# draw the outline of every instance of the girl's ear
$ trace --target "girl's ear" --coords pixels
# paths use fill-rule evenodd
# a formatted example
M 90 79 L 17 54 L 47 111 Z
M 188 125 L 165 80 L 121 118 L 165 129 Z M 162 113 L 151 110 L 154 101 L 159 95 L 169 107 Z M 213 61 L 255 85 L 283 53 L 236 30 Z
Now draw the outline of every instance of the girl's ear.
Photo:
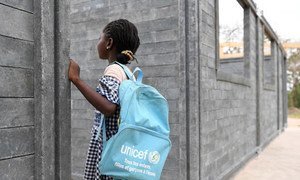
M 106 46 L 107 49 L 112 49 L 113 45 L 113 39 L 112 38 L 108 38 L 108 40 Z

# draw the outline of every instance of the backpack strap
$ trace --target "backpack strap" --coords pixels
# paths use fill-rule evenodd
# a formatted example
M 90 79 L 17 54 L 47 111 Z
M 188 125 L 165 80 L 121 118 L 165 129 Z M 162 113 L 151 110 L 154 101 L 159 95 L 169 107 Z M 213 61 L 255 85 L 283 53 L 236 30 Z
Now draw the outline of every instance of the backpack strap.
M 133 72 L 134 75 L 137 71 L 138 73 L 137 80 L 136 81 L 140 83 L 141 83 L 143 78 L 143 74 L 142 70 L 138 67 L 137 66 Z
M 103 149 L 105 145 L 107 140 L 106 137 L 106 133 L 105 120 L 104 116 L 102 113 L 100 123 L 98 127 L 97 126 L 97 130 L 96 139 L 99 139 L 99 137 L 102 129 L 103 146 Z
M 140 68 L 136 67 L 132 74 L 128 67 L 120 63 L 115 61 L 115 63 L 122 67 L 125 73 L 130 80 L 135 81 L 139 83 L 141 83 L 142 82 L 143 74 L 142 70 Z M 105 119 L 103 114 L 102 113 L 100 123 L 97 129 L 96 139 L 98 139 L 100 135 L 102 129 L 103 146 L 103 149 L 106 144 L 107 139 L 106 138 L 106 134 Z M 134 75 L 137 71 L 138 73 L 138 75 L 136 81 Z
M 141 69 L 137 67 L 135 69 L 132 74 L 132 72 L 131 72 L 127 66 L 120 63 L 116 61 L 113 63 L 115 63 L 122 67 L 125 73 L 130 80 L 134 81 L 141 83 L 143 78 L 143 73 Z M 135 80 L 134 75 L 137 71 L 138 73 L 138 75 L 136 80 Z

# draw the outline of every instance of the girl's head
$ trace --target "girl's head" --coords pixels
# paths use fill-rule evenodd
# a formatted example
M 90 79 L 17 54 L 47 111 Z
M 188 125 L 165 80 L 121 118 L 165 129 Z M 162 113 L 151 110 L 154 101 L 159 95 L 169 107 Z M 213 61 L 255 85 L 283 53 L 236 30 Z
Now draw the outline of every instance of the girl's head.
M 135 53 L 137 50 L 140 44 L 140 42 L 137 29 L 134 24 L 125 19 L 120 19 L 111 22 L 105 26 L 102 33 L 97 47 L 98 49 L 98 53 L 100 58 L 104 59 L 108 59 L 111 55 L 113 52 L 114 59 L 123 64 L 127 64 L 127 62 L 133 59 L 131 58 Z

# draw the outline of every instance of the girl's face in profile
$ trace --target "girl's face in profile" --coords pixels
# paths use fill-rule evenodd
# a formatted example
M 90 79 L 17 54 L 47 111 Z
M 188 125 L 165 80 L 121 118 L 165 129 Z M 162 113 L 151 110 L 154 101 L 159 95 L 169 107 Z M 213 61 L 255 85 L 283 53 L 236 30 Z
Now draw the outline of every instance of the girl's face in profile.
M 104 33 L 102 32 L 100 35 L 99 40 L 97 46 L 98 55 L 100 59 L 108 59 L 108 48 L 107 50 L 108 41 Z

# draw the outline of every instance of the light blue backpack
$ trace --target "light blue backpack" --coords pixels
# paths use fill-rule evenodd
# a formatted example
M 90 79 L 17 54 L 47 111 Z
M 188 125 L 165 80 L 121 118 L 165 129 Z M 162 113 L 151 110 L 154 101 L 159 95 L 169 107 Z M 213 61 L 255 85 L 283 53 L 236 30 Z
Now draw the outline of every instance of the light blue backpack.
M 137 67 L 133 73 L 124 65 L 117 63 L 123 68 L 129 79 L 122 82 L 119 88 L 119 96 L 121 109 L 120 116 L 120 123 L 118 132 L 111 138 L 107 142 L 106 138 L 105 127 L 105 122 L 102 118 L 98 131 L 99 132 L 102 127 L 103 141 L 103 147 L 102 158 L 98 166 L 101 173 L 102 174 L 114 177 L 114 179 L 125 179 L 154 180 L 159 179 L 165 162 L 171 147 L 171 142 L 169 138 L 168 109 L 168 104 L 165 98 L 154 88 L 148 85 L 142 84 L 143 72 Z M 133 74 L 138 71 L 138 75 L 136 81 Z

